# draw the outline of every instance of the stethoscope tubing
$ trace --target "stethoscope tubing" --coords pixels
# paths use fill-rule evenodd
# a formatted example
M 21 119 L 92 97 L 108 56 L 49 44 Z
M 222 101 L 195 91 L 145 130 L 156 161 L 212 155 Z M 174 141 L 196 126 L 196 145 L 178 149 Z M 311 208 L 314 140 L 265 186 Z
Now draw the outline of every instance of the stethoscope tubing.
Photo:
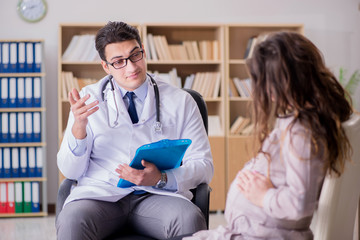
M 104 83 L 102 88 L 101 91 L 102 100 L 105 101 L 105 95 L 104 91 L 108 83 L 109 84 L 110 83 L 116 109 L 116 119 L 112 125 L 110 122 L 109 110 L 107 104 L 106 102 L 108 122 L 109 127 L 113 128 L 117 126 L 118 125 L 119 113 L 114 91 L 115 91 L 115 87 L 113 81 L 112 82 L 113 76 L 109 74 L 108 80 Z M 156 114 L 155 131 L 157 132 L 161 132 L 162 128 L 160 120 L 160 96 L 158 87 L 156 82 L 150 74 L 146 73 L 150 78 L 154 90 L 156 105 Z

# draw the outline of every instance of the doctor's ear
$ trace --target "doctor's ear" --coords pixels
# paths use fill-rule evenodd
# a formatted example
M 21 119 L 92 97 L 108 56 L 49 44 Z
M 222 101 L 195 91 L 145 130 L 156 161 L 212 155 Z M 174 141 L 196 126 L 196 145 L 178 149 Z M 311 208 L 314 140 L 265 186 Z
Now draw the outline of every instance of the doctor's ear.
M 102 66 L 104 70 L 107 74 L 110 74 L 110 72 L 108 64 L 107 65 L 106 61 L 102 60 L 101 63 Z

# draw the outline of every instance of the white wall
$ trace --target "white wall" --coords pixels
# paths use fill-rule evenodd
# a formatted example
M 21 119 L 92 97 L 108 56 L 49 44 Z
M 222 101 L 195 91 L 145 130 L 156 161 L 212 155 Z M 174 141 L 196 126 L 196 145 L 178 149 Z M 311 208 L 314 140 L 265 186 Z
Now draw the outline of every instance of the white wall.
M 57 145 L 57 63 L 58 27 L 59 23 L 98 22 L 104 23 L 110 20 L 120 20 L 131 23 L 182 23 L 186 22 L 193 23 L 303 23 L 305 27 L 305 35 L 313 41 L 323 53 L 327 64 L 337 73 L 339 67 L 344 67 L 351 73 L 356 69 L 360 69 L 360 23 L 359 0 L 254 0 L 183 0 L 179 1 L 171 0 L 138 0 L 134 1 L 112 0 L 63 0 L 59 1 L 53 0 L 47 0 L 48 6 L 48 12 L 45 18 L 39 23 L 25 23 L 17 14 L 17 1 L 10 1 L 0 0 L 0 39 L 45 39 L 46 89 L 47 151 L 48 200 L 50 204 L 56 202 L 58 174 L 56 163 Z M 357 106 L 360 107 L 359 88 L 357 94 Z

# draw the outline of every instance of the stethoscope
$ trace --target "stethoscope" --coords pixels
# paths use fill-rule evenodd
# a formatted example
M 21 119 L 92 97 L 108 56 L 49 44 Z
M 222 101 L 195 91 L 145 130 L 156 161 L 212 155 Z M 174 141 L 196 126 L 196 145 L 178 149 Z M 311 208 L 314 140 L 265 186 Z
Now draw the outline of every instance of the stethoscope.
M 102 100 L 105 102 L 107 111 L 108 124 L 110 128 L 114 128 L 119 125 L 118 119 L 119 121 L 119 111 L 115 95 L 115 88 L 114 84 L 112 80 L 113 79 L 112 75 L 110 75 L 103 85 L 102 90 L 101 88 Z M 152 85 L 154 89 L 156 104 L 156 119 L 154 127 L 156 133 L 161 133 L 162 129 L 162 125 L 160 121 L 160 102 L 159 98 L 160 98 L 159 94 L 159 90 L 156 82 L 150 74 L 146 73 L 150 78 Z M 113 123 L 111 123 L 108 104 L 107 105 L 107 101 L 105 101 L 105 89 L 108 83 L 110 83 L 113 97 L 116 109 L 116 117 Z

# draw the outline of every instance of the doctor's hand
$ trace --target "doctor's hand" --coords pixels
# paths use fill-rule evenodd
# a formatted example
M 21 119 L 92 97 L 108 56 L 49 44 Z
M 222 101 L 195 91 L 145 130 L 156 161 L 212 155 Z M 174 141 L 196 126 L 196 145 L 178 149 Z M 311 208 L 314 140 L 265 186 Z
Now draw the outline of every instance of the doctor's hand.
M 88 94 L 81 98 L 80 97 L 79 93 L 74 87 L 71 92 L 68 93 L 69 100 L 71 107 L 71 111 L 72 111 L 74 115 L 75 121 L 72 128 L 72 132 L 75 138 L 78 139 L 84 139 L 86 136 L 86 126 L 88 122 L 88 116 L 89 116 L 98 110 L 99 108 L 100 107 L 96 106 L 99 102 L 97 100 L 87 105 L 85 103 L 90 97 L 90 95 Z
M 244 170 L 245 171 L 240 171 L 237 177 L 237 185 L 240 191 L 245 197 L 246 198 L 255 205 L 260 206 L 258 207 L 263 207 L 263 200 L 267 191 L 271 188 L 275 188 L 274 187 L 271 181 L 265 176 L 259 173 L 254 171 Z
M 115 170 L 118 174 L 119 172 L 119 177 L 123 179 L 133 183 L 137 185 L 146 186 L 155 186 L 157 183 L 161 178 L 161 173 L 158 169 L 155 164 L 142 160 L 141 162 L 142 164 L 145 168 L 141 170 L 133 168 L 126 164 L 120 164 L 116 170 Z

